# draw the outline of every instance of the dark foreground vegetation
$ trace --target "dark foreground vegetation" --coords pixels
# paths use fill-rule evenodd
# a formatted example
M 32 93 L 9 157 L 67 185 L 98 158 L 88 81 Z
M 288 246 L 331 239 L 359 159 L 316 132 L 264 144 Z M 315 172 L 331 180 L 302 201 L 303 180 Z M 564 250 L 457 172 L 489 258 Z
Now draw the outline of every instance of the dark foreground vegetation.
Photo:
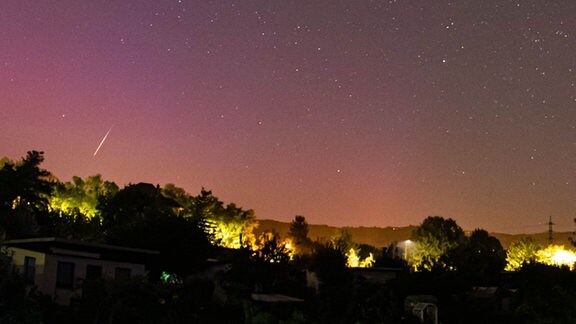
M 308 225 L 304 217 L 296 215 L 285 238 L 270 230 L 254 235 L 258 222 L 253 212 L 221 201 L 204 188 L 196 197 L 173 185 L 130 184 L 123 188 L 104 180 L 98 175 L 84 179 L 74 177 L 71 182 L 62 182 L 41 167 L 43 154 L 33 151 L 19 161 L 0 160 L 0 323 L 407 323 L 433 323 L 436 318 L 442 323 L 576 323 L 576 276 L 570 263 L 551 261 L 556 249 L 540 247 L 528 239 L 517 242 L 505 251 L 498 240 L 479 228 L 468 235 L 452 220 L 436 216 L 427 218 L 415 230 L 411 241 L 398 242 L 382 248 L 356 244 L 345 230 L 314 241 L 308 236 Z M 10 244 L 13 240 L 56 236 L 71 241 L 144 249 L 158 252 L 146 263 L 147 275 L 121 280 L 103 276 L 78 278 L 76 285 L 81 293 L 68 305 L 61 305 L 48 293 L 29 283 L 25 274 L 14 266 Z

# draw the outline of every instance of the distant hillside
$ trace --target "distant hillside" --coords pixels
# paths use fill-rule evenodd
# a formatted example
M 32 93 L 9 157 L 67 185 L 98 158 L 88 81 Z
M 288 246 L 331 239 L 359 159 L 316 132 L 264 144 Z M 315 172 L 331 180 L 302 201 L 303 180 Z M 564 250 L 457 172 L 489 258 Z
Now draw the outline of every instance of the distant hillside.
M 412 232 L 416 226 L 409 226 L 405 227 L 387 227 L 383 228 L 377 227 L 344 227 L 351 233 L 353 241 L 359 244 L 367 244 L 378 247 L 383 247 L 395 242 L 400 242 L 411 238 Z M 519 234 L 489 233 L 498 239 L 506 250 L 513 241 L 518 240 L 523 237 L 529 236 L 533 238 L 542 245 L 548 245 L 548 232 L 533 234 Z M 314 240 L 327 240 L 334 236 L 341 228 L 332 226 L 324 225 L 309 224 L 309 237 Z M 264 231 L 274 230 L 282 236 L 286 236 L 289 231 L 290 223 L 283 222 L 272 220 L 259 220 L 260 225 L 256 231 L 256 236 Z M 553 243 L 563 245 L 567 247 L 572 246 L 569 240 L 573 233 L 569 232 L 558 232 L 553 235 L 554 240 Z
M 521 239 L 523 237 L 531 237 L 538 243 L 543 246 L 548 245 L 548 232 L 542 232 L 544 233 L 528 234 L 518 234 L 492 233 L 489 234 L 497 238 L 498 238 L 504 248 L 507 249 L 510 244 L 514 241 Z M 563 245 L 568 248 L 573 246 L 569 239 L 573 236 L 572 232 L 554 232 L 553 235 L 553 244 Z
M 336 234 L 341 229 L 345 229 L 350 232 L 354 241 L 360 244 L 367 244 L 379 247 L 387 246 L 392 243 L 409 239 L 415 226 L 401 227 L 388 227 L 384 228 L 376 227 L 343 227 L 343 228 L 325 225 L 309 224 L 309 237 L 314 240 L 328 240 Z M 274 230 L 282 236 L 286 236 L 289 231 L 290 223 L 283 222 L 272 220 L 259 220 L 260 225 L 256 231 L 257 235 L 265 231 Z

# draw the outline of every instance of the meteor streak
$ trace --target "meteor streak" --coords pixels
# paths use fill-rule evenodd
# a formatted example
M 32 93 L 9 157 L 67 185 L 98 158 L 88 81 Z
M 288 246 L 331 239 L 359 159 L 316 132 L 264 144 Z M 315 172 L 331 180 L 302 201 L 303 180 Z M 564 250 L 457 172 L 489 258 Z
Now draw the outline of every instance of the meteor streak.
M 94 153 L 93 156 L 97 156 L 96 155 L 103 144 L 107 138 L 112 128 L 112 126 L 105 135 L 97 148 Z

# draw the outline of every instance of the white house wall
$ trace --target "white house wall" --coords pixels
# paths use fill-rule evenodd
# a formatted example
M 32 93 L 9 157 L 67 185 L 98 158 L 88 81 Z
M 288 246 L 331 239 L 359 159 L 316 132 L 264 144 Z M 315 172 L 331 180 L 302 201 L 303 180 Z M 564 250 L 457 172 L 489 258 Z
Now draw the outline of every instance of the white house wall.
M 22 274 L 24 270 L 24 261 L 26 256 L 32 257 L 36 258 L 36 265 L 35 284 L 40 292 L 44 293 L 53 297 L 58 304 L 69 305 L 72 297 L 80 297 L 82 283 L 86 276 L 86 270 L 88 265 L 102 266 L 102 277 L 112 279 L 114 278 L 116 268 L 125 268 L 130 269 L 131 277 L 142 276 L 146 274 L 144 264 L 138 264 L 105 260 L 85 258 L 77 256 L 47 254 L 19 248 L 10 247 L 9 250 L 13 251 L 13 263 Z M 74 283 L 72 289 L 57 288 L 56 283 L 58 262 L 69 262 L 74 264 Z

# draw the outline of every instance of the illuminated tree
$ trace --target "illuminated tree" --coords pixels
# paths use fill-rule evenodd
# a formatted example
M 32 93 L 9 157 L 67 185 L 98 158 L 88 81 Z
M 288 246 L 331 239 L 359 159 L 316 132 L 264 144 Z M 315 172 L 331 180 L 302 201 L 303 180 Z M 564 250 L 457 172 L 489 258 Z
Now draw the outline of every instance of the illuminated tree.
M 255 237 L 253 233 L 254 229 L 259 225 L 252 210 L 244 210 L 233 203 L 226 206 L 220 213 L 215 214 L 213 218 L 209 218 L 208 221 L 213 225 L 212 229 L 215 240 L 219 245 L 230 248 L 251 247 L 254 245 Z
M 346 261 L 346 266 L 349 267 L 359 267 L 360 263 L 360 257 L 359 257 L 357 252 L 356 249 L 351 248 L 348 252 L 347 250 L 346 256 L 347 260 Z
M 97 175 L 88 177 L 84 180 L 80 177 L 74 176 L 71 182 L 61 183 L 57 184 L 53 193 L 50 198 L 50 207 L 61 214 L 73 214 L 78 212 L 89 219 L 100 215 L 100 211 L 98 208 L 101 201 L 110 199 L 119 191 L 118 187 L 115 183 L 107 181 L 103 181 L 101 175 Z
M 346 256 L 346 266 L 348 267 L 363 268 L 372 267 L 375 261 L 374 258 L 373 254 L 371 253 L 366 257 L 365 258 L 361 258 L 360 253 L 360 249 L 356 248 L 356 249 L 352 248 L 345 254 Z
M 465 242 L 466 238 L 462 229 L 451 219 L 445 219 L 439 216 L 430 216 L 425 219 L 421 225 L 414 230 L 412 239 L 415 245 L 410 254 L 410 263 L 416 270 L 455 269 L 455 254 L 458 248 Z
M 370 249 L 369 246 L 365 245 L 360 246 L 353 242 L 351 234 L 348 230 L 344 229 L 340 229 L 337 233 L 331 240 L 328 244 L 331 248 L 339 251 L 345 256 L 346 260 L 345 266 L 350 267 L 371 267 L 374 263 L 374 258 L 373 254 L 369 251 L 366 253 L 362 253 L 362 247 L 367 250 Z
M 5 166 L 3 165 L 9 164 L 13 164 L 14 162 L 10 159 L 8 157 L 4 157 L 0 159 L 0 168 L 2 168 Z
M 233 203 L 229 204 L 224 207 L 224 204 L 213 195 L 211 191 L 208 191 L 203 188 L 199 196 L 194 197 L 194 205 L 192 208 L 192 217 L 204 220 L 207 224 L 207 229 L 213 243 L 225 247 L 237 249 L 243 247 L 253 247 L 255 243 L 255 238 L 253 231 L 259 225 L 252 210 L 244 210 Z
M 576 253 L 572 250 L 567 250 L 564 246 L 560 245 L 549 245 L 548 247 L 541 249 L 536 252 L 536 262 L 541 263 L 547 265 L 561 267 L 563 266 L 568 268 L 573 269 L 576 261 Z
M 510 271 L 516 271 L 522 268 L 523 265 L 532 263 L 536 262 L 537 258 L 537 254 L 541 247 L 535 243 L 533 239 L 529 237 L 525 237 L 517 241 L 512 242 L 507 251 L 506 258 L 506 265 L 505 270 Z
M 182 188 L 178 187 L 173 184 L 166 184 L 161 190 L 162 195 L 167 198 L 171 199 L 178 203 L 179 207 L 178 213 L 182 216 L 188 217 L 193 216 L 194 197 L 189 194 Z
M 329 243 L 330 246 L 335 249 L 341 251 L 341 253 L 345 254 L 351 249 L 356 248 L 356 244 L 353 242 L 351 234 L 347 229 L 343 228 L 344 229 L 339 229 L 337 233 L 332 237 Z

